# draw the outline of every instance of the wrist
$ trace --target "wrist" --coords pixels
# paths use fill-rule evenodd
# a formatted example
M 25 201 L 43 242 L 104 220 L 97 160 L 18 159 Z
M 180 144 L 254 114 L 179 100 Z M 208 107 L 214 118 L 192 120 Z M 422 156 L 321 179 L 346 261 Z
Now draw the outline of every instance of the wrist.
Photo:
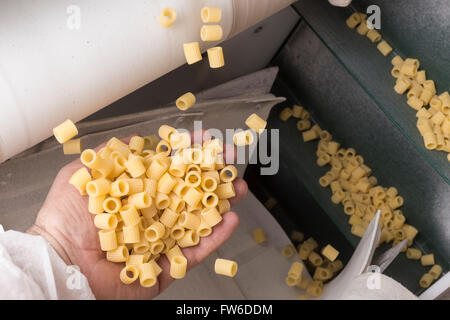
M 34 223 L 31 227 L 26 230 L 26 233 L 33 235 L 37 235 L 42 237 L 46 240 L 59 256 L 66 264 L 67 265 L 71 265 L 73 264 L 69 256 L 61 243 L 52 235 L 43 228 L 42 228 L 35 224 Z

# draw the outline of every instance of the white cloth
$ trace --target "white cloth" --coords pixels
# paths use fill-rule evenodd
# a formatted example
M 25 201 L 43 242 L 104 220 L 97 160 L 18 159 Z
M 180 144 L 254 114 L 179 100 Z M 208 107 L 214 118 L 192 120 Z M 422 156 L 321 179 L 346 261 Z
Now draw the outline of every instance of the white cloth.
M 49 244 L 40 236 L 36 236 L 10 230 L 4 233 L 0 224 L 0 299 L 95 299 L 85 276 L 80 272 L 78 267 L 74 266 L 67 266 Z

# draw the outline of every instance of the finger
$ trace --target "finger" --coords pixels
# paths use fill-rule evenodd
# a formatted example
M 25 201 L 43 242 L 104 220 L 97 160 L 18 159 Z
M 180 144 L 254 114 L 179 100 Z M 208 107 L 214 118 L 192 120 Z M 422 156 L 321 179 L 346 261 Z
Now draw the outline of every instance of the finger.
M 201 262 L 213 252 L 217 250 L 220 246 L 228 240 L 239 224 L 239 218 L 235 212 L 229 212 L 222 215 L 223 219 L 219 224 L 214 227 L 211 235 L 200 239 L 199 245 L 193 247 L 182 249 L 183 254 L 186 258 L 188 262 L 187 270 L 190 270 Z M 170 263 L 165 255 L 159 259 L 158 263 L 163 270 L 159 278 L 160 292 L 166 289 L 174 279 L 170 275 Z
M 230 203 L 231 206 L 233 206 L 245 198 L 248 192 L 248 186 L 244 179 L 240 179 L 242 178 L 238 178 L 232 182 L 235 190 L 236 196 L 232 198 L 228 199 Z
M 212 253 L 217 250 L 220 246 L 228 240 L 234 231 L 237 227 L 239 223 L 239 218 L 235 212 L 231 212 L 231 211 L 222 215 L 223 220 L 219 224 L 215 226 L 212 233 L 207 237 L 202 238 L 198 246 L 183 249 L 183 253 L 186 257 L 188 261 L 188 270 L 191 269 L 201 262 Z

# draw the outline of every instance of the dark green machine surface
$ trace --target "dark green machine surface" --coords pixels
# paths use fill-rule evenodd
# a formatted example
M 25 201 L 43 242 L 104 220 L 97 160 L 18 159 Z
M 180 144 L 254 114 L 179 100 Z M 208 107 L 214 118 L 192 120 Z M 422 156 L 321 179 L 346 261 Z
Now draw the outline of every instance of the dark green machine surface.
M 449 270 L 450 260 L 450 165 L 445 158 L 445 153 L 426 151 L 416 128 L 414 112 L 406 105 L 405 98 L 397 95 L 393 90 L 394 80 L 390 75 L 390 59 L 381 55 L 372 43 L 346 27 L 345 20 L 352 11 L 348 8 L 334 8 L 325 1 L 300 1 L 294 4 L 299 13 L 306 21 L 301 23 L 272 62 L 280 67 L 280 74 L 272 91 L 277 95 L 287 97 L 288 101 L 275 107 L 269 116 L 268 127 L 280 129 L 280 172 L 272 177 L 260 177 L 256 174 L 257 166 L 250 166 L 246 174 L 251 188 L 264 203 L 268 195 L 278 198 L 280 204 L 271 211 L 286 231 L 298 229 L 318 238 L 323 245 L 332 242 L 343 253 L 343 261 L 347 260 L 360 239 L 351 234 L 348 219 L 341 206 L 331 203 L 331 190 L 319 186 L 318 180 L 328 169 L 317 167 L 315 154 L 317 142 L 303 143 L 294 118 L 284 122 L 279 119 L 279 112 L 285 107 L 294 103 L 301 104 L 311 111 L 312 119 L 346 147 L 353 147 L 362 155 L 382 186 L 396 186 L 406 202 L 402 209 L 409 223 L 417 227 L 419 231 L 414 246 L 426 253 L 435 253 L 436 262 L 443 266 L 445 272 Z M 402 253 L 385 272 L 417 294 L 424 290 L 418 286 L 418 280 L 430 267 L 422 267 L 418 261 L 407 260 Z M 444 64 L 447 57 L 434 54 L 425 57 L 427 52 L 408 44 L 403 51 L 420 59 L 433 78 L 440 83 L 439 90 L 448 85 L 448 63 L 443 69 L 435 66 L 438 61 Z M 389 1 L 372 1 L 382 7 L 382 15 L 387 12 L 394 16 L 409 10 L 404 1 L 390 1 L 404 3 L 395 10 L 390 5 L 389 10 L 384 7 Z M 390 27 L 385 16 L 384 22 L 391 33 L 391 39 L 395 40 L 395 23 Z M 376 255 L 390 247 L 385 245 L 377 249 Z M 442 24 L 430 18 L 433 22 L 428 25 L 436 27 Z M 421 20 L 434 13 L 422 12 Z M 365 3 L 356 1 L 355 6 Z M 416 1 L 409 1 L 413 7 Z M 437 6 L 444 1 L 436 1 Z M 406 18 L 399 19 L 404 23 Z

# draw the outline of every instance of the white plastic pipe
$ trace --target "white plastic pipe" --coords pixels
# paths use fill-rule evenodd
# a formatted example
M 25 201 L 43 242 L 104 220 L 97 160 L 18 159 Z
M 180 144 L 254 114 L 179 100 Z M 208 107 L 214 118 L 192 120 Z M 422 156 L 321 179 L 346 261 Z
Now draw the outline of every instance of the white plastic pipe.
M 1 0 L 0 5 L 0 163 L 52 135 L 52 128 L 66 119 L 76 122 L 185 63 L 182 44 L 186 42 L 199 41 L 203 50 L 217 43 L 201 43 L 200 38 L 201 19 L 200 11 L 203 6 L 220 6 L 223 12 L 221 23 L 225 39 L 241 31 L 290 4 L 293 0 L 97 0 L 79 0 L 75 1 L 59 0 Z M 171 28 L 166 29 L 159 26 L 158 19 L 162 9 L 170 6 L 177 11 L 177 20 Z

